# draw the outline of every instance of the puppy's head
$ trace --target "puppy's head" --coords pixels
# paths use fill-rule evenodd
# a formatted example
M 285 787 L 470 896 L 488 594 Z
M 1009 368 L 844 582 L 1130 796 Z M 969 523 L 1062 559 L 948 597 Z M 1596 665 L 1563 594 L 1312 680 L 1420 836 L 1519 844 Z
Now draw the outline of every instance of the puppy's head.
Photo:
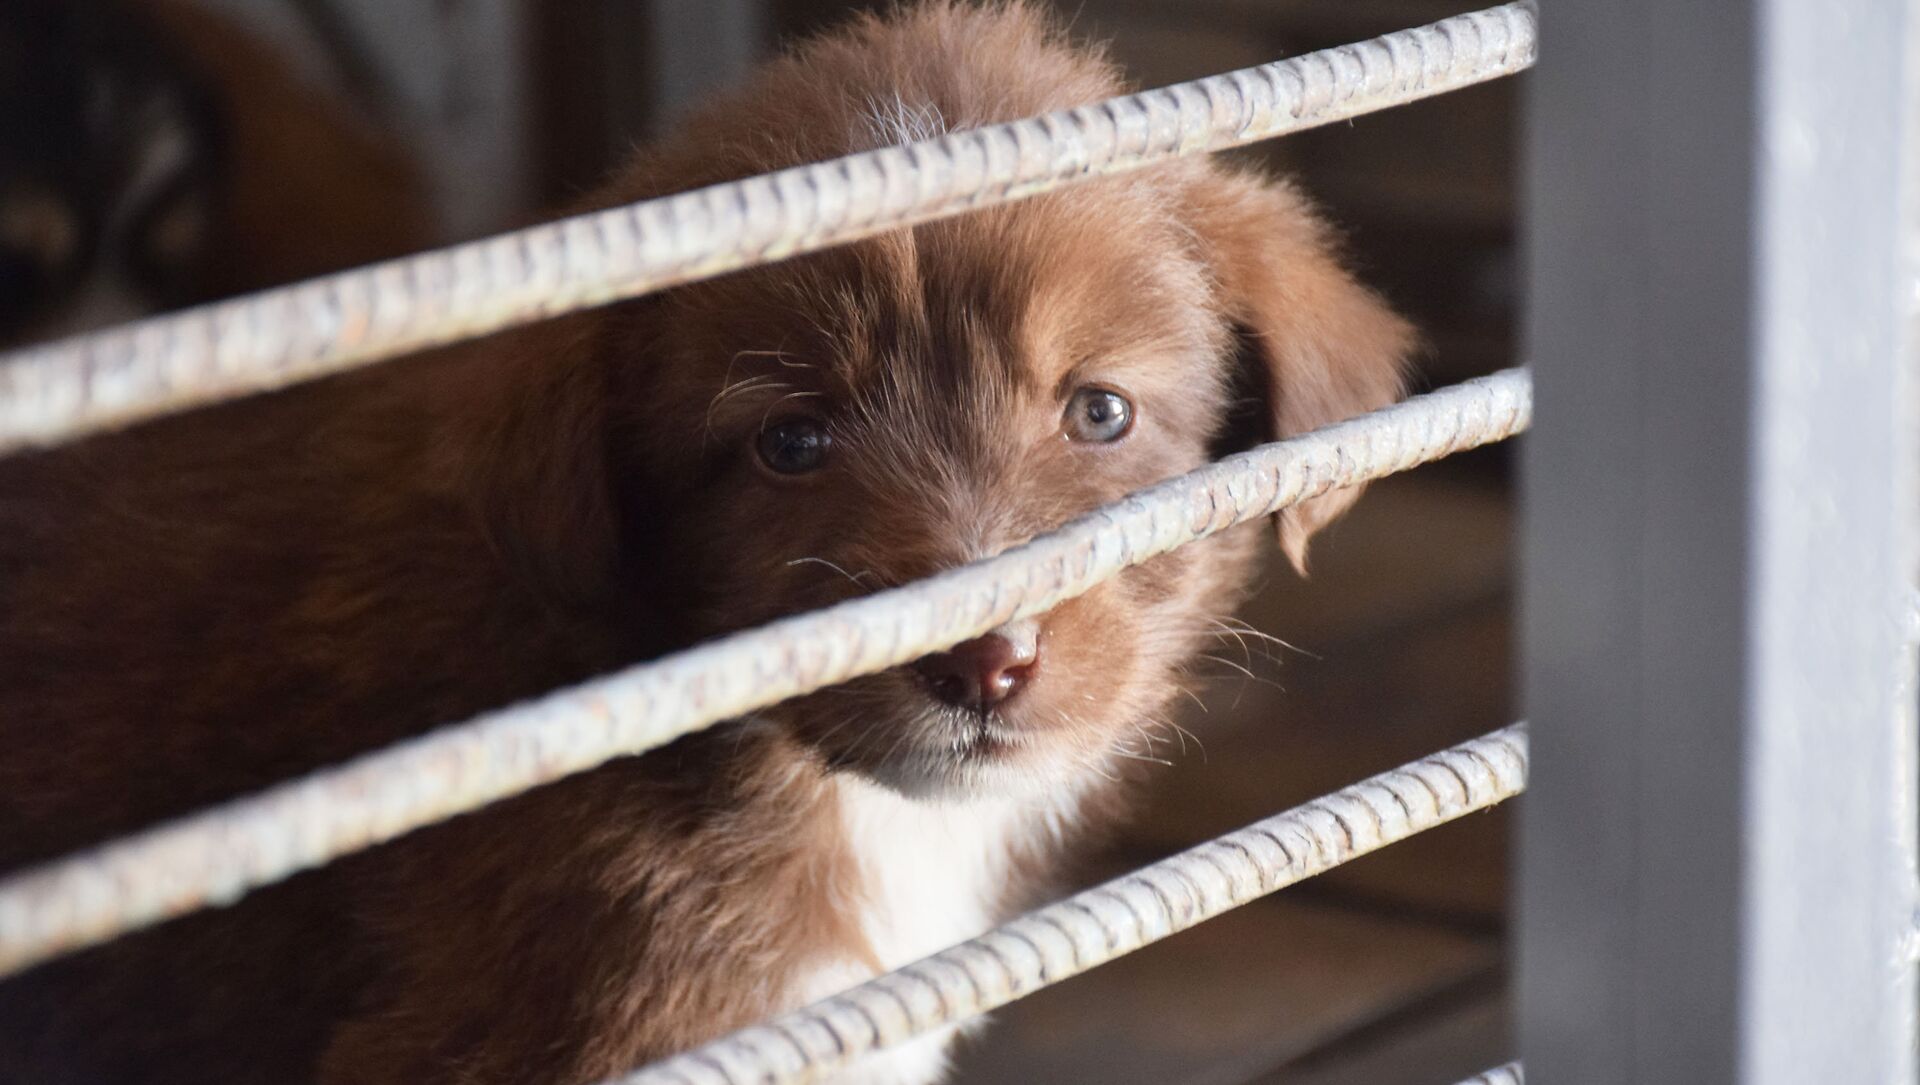
M 586 428 L 604 435 L 605 490 L 616 510 L 610 553 L 648 564 L 693 638 L 734 630 L 925 576 L 1005 549 L 1142 487 L 1204 464 L 1246 387 L 1258 388 L 1261 437 L 1292 434 L 1388 403 L 1397 393 L 1409 330 L 1338 265 L 1324 227 L 1290 188 L 1199 161 L 1070 189 L 629 303 L 594 319 L 575 352 L 592 358 L 592 403 L 577 395 Z M 1189 659 L 1246 580 L 1254 536 L 1238 531 L 1148 562 L 1053 610 L 922 661 L 791 702 L 765 713 L 827 759 L 912 793 L 993 791 L 1048 780 L 1140 750 Z M 932 4 L 822 40 L 777 63 L 742 93 L 691 119 L 683 137 L 646 156 L 606 195 L 607 203 L 660 194 L 894 142 L 1097 100 L 1123 89 L 1103 59 L 1068 47 L 1028 8 Z M 536 463 L 515 475 L 547 490 L 525 538 L 579 558 L 578 508 L 550 492 L 596 476 L 573 441 L 527 442 Z M 1279 541 L 1298 565 L 1311 535 L 1353 498 L 1352 492 L 1326 496 L 1281 515 Z

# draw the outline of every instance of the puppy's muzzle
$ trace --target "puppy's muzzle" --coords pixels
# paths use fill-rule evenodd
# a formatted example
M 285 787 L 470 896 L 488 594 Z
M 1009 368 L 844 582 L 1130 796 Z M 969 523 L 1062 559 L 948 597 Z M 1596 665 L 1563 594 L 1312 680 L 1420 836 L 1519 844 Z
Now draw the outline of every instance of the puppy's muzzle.
M 1017 694 L 1034 679 L 1039 669 L 1041 654 L 1039 622 L 1033 618 L 1005 624 L 988 633 L 917 661 L 912 666 L 936 700 L 983 715 L 993 711 Z

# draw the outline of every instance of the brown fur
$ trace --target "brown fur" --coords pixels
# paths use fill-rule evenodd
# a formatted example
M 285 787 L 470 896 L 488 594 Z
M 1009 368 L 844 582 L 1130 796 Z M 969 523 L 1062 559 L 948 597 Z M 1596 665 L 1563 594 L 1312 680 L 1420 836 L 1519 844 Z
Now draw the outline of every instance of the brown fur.
M 20 866 L 558 684 L 989 554 L 1140 487 L 1201 465 L 1230 410 L 1236 325 L 1262 363 L 1273 432 L 1290 434 L 1386 403 L 1396 394 L 1408 330 L 1338 265 L 1325 229 L 1291 189 L 1204 161 L 1113 179 L 505 335 L 468 347 L 0 466 L 0 789 L 0 868 Z M 843 905 L 861 887 L 826 798 L 836 773 L 858 771 L 910 792 L 991 793 L 1099 770 L 1155 726 L 1188 661 L 1246 581 L 1254 540 L 1241 530 L 1151 561 L 1048 614 L 1039 676 L 986 729 L 969 729 L 896 670 L 827 690 L 504 803 L 263 894 L 235 912 L 173 925 L 0 986 L 0 1073 L 48 1081 L 299 1081 L 313 1058 L 328 1083 L 590 1081 L 744 1024 L 791 1001 L 794 970 L 825 953 L 879 964 Z M 874 111 L 965 127 L 1094 100 L 1121 89 L 1108 63 L 1065 45 L 1033 8 L 932 3 L 809 44 L 695 119 L 607 186 L 599 203 L 633 200 L 894 141 Z M 798 407 L 826 416 L 837 441 L 826 469 L 778 479 L 753 462 L 759 427 Z M 1059 436 L 1064 398 L 1084 382 L 1125 391 L 1138 410 L 1133 433 L 1114 445 L 1077 445 Z M 1294 561 L 1348 493 L 1285 515 L 1280 536 Z M 225 993 L 225 1014 L 152 1003 Z M 1056 858 L 1036 840 L 1020 867 L 1039 878 Z M 1008 886 L 1006 908 L 1026 901 L 1038 882 Z M 253 981 L 280 998 L 235 996 Z

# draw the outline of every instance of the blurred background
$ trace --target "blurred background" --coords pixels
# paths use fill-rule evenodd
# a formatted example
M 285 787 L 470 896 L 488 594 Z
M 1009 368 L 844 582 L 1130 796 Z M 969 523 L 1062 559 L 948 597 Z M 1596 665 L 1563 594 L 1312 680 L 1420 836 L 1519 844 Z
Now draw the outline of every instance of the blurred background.
M 534 219 L 585 191 L 686 106 L 786 42 L 878 4 L 817 0 L 0 0 L 0 101 L 35 107 L 0 111 L 0 345 L 14 345 L 491 232 Z M 1494 812 L 1421 836 L 1010 1007 L 962 1057 L 962 1083 L 1450 1083 L 1511 1056 L 1505 1017 L 1506 813 Z M 1132 823 L 1081 874 L 1093 882 L 1509 721 L 1510 448 L 1464 455 L 1382 483 L 1317 545 L 1311 581 L 1275 563 L 1242 618 L 1283 645 L 1251 637 L 1219 646 L 1205 693 L 1182 721 L 1195 738 L 1167 750 Z M 1247 154 L 1297 178 L 1347 232 L 1355 266 L 1426 331 L 1420 382 L 1441 385 L 1513 364 L 1513 82 L 1506 81 L 1274 142 Z M 1165 84 L 1383 33 L 1479 6 L 1430 0 L 1061 0 L 1079 37 L 1104 42 L 1141 85 Z

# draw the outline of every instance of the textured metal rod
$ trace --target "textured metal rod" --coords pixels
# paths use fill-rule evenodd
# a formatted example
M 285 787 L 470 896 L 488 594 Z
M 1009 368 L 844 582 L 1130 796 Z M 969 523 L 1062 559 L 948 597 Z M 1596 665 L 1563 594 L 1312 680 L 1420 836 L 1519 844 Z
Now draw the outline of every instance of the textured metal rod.
M 1372 851 L 1517 795 L 1527 782 L 1526 725 L 1518 724 L 1355 784 L 1033 912 L 975 938 L 828 998 L 645 1068 L 608 1085 L 767 1085 L 811 1081 L 868 1053 L 977 1016 Z M 1516 1067 L 1513 1077 L 1482 1076 L 1475 1081 L 1518 1082 Z
M 1129 566 L 1341 486 L 1376 478 L 1521 432 L 1531 416 L 1531 383 L 1524 370 L 1511 370 L 1427 395 L 1287 441 L 1262 446 L 1144 490 L 1001 555 L 909 585 L 752 629 L 459 724 L 0 881 L 0 975 L 206 905 L 230 903 L 250 890 L 437 821 L 781 700 L 912 660 L 1083 593 Z
M 354 368 L 405 353 L 755 265 L 1182 157 L 1251 143 L 1483 82 L 1527 68 L 1535 56 L 1536 18 L 1530 4 L 1514 3 L 1341 47 L 1070 110 L 882 149 L 590 214 L 0 355 L 0 453 L 69 440 L 84 434 Z

